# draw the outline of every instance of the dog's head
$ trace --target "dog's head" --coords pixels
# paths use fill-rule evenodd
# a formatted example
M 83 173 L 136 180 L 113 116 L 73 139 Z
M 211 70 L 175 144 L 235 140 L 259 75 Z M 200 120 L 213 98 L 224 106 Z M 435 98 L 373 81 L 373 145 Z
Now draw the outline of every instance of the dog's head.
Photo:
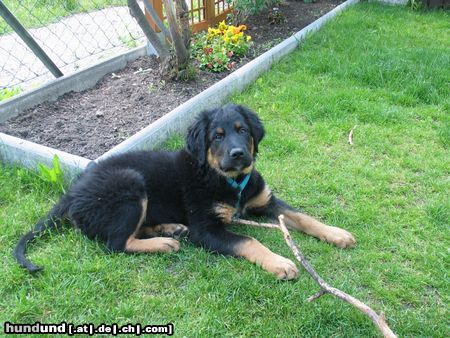
M 219 174 L 229 177 L 234 177 L 251 172 L 256 155 L 258 151 L 258 145 L 264 136 L 264 129 L 260 120 L 254 112 L 247 108 L 240 105 L 229 104 L 220 108 L 203 112 L 189 129 L 186 140 L 187 146 L 187 150 L 195 157 L 202 166 L 207 164 L 216 170 Z

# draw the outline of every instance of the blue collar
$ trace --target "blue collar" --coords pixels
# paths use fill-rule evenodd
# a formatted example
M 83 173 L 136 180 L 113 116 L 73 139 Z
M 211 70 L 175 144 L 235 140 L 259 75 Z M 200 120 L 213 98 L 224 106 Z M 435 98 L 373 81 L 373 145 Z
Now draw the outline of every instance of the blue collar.
M 231 185 L 233 188 L 238 189 L 239 189 L 238 198 L 238 200 L 236 204 L 237 213 L 239 213 L 241 197 L 242 193 L 249 181 L 251 174 L 250 172 L 249 174 L 247 174 L 241 182 L 242 183 L 236 183 L 238 182 L 234 179 L 229 177 L 226 177 L 226 179 L 227 183 Z

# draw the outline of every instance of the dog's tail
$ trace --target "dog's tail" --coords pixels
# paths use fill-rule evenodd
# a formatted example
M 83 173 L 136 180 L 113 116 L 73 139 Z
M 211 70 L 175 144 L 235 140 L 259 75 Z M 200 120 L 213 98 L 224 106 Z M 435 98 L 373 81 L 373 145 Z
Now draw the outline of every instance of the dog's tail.
M 41 267 L 34 265 L 31 261 L 27 259 L 25 255 L 27 244 L 35 238 L 44 232 L 48 230 L 54 229 L 58 227 L 62 224 L 65 211 L 63 207 L 63 203 L 58 203 L 50 212 L 46 217 L 42 219 L 35 225 L 34 229 L 30 231 L 22 237 L 20 239 L 15 248 L 14 252 L 14 256 L 20 265 L 26 269 L 31 273 L 37 272 L 42 269 Z

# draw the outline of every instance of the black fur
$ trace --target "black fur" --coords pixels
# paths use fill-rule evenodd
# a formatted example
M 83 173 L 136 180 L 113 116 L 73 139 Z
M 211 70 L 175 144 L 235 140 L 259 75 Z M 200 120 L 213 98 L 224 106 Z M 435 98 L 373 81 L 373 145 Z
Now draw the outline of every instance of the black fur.
M 228 105 L 220 108 L 203 112 L 189 130 L 186 139 L 186 149 L 174 152 L 139 151 L 115 156 L 90 166 L 61 199 L 44 220 L 38 223 L 33 230 L 20 239 L 15 250 L 15 257 L 20 264 L 31 272 L 40 269 L 25 258 L 26 243 L 46 229 L 56 227 L 65 219 L 78 228 L 90 238 L 103 241 L 111 251 L 124 251 L 127 239 L 135 232 L 142 212 L 142 201 L 148 199 L 146 216 L 143 226 L 150 227 L 165 223 L 180 223 L 189 227 L 189 237 L 191 241 L 209 250 L 223 254 L 234 255 L 236 245 L 249 238 L 232 233 L 225 229 L 224 221 L 213 211 L 216 203 L 225 203 L 234 207 L 238 201 L 238 190 L 228 184 L 224 175 L 235 174 L 238 181 L 244 176 L 243 169 L 248 166 L 249 159 L 253 164 L 258 148 L 258 144 L 264 136 L 264 129 L 258 116 L 247 108 L 237 105 Z M 261 175 L 252 168 L 250 181 L 242 194 L 240 207 L 263 190 L 265 185 Z M 268 206 L 255 211 L 272 216 L 277 216 L 279 202 L 273 196 Z M 208 150 L 221 166 L 216 169 L 210 165 L 208 158 Z M 230 151 L 237 148 L 242 150 L 242 156 L 231 158 Z
M 186 140 L 186 147 L 189 152 L 195 157 L 196 157 L 201 167 L 206 163 L 207 137 L 207 133 L 211 117 L 214 115 L 214 111 L 203 111 L 200 115 L 196 122 L 189 128 L 188 133 Z

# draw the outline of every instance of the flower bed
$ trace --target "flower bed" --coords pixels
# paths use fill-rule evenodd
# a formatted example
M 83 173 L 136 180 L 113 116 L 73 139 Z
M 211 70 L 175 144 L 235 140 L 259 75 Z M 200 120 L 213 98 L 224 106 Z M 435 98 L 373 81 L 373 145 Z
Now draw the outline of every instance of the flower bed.
M 187 83 L 161 82 L 153 70 L 158 66 L 153 58 L 145 58 L 132 63 L 124 70 L 114 75 L 108 75 L 92 89 L 84 92 L 66 94 L 57 101 L 45 103 L 28 110 L 19 116 L 0 125 L 0 131 L 15 136 L 89 158 L 95 158 L 151 123 L 222 78 L 230 74 L 230 71 L 217 74 L 202 70 L 196 82 Z M 241 64 L 236 64 L 236 69 L 299 30 L 335 7 L 339 2 L 326 0 L 308 4 L 289 0 L 280 10 L 285 14 L 286 22 L 278 25 L 272 25 L 267 13 L 257 17 L 250 17 L 247 23 L 248 32 L 254 42 L 250 55 L 242 59 Z

